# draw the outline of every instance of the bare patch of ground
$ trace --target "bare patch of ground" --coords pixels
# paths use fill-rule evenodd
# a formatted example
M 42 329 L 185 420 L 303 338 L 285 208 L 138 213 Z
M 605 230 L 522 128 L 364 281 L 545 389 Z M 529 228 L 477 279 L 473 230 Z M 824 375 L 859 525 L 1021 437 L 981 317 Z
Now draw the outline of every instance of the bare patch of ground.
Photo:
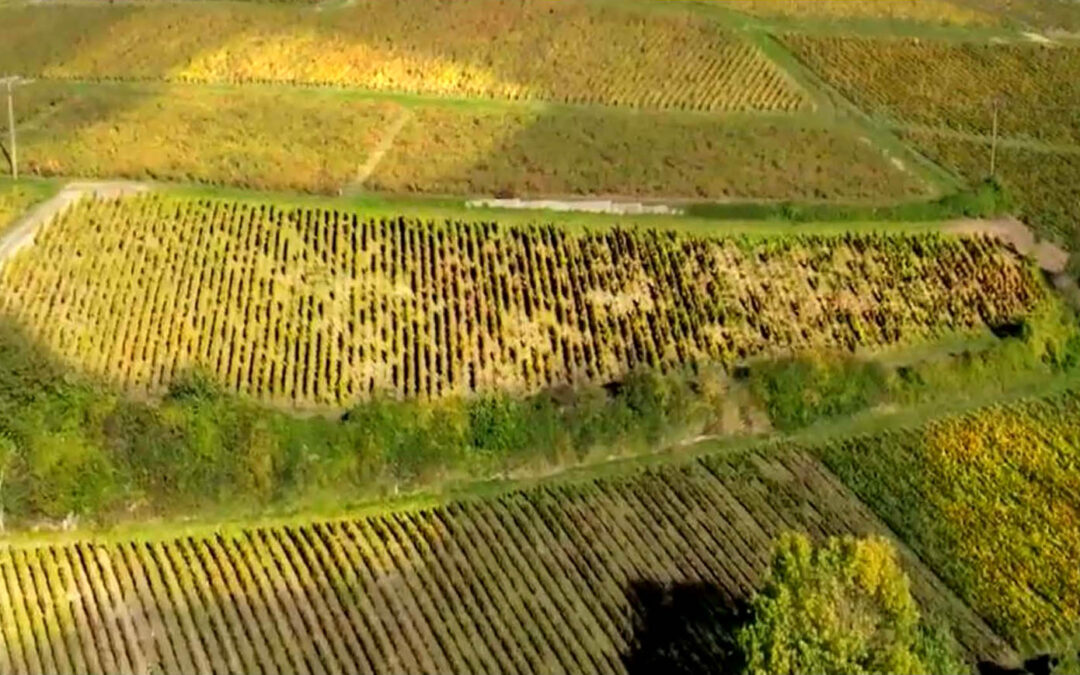
M 568 211 L 627 215 L 648 214 L 679 215 L 684 212 L 680 209 L 666 205 L 650 205 L 634 202 L 620 202 L 609 200 L 543 200 L 499 199 L 487 199 L 473 200 L 466 203 L 466 207 L 546 210 L 557 211 Z
M 952 234 L 984 234 L 996 237 L 1013 248 L 1020 254 L 1032 258 L 1036 263 L 1050 278 L 1055 288 L 1075 307 L 1080 308 L 1080 286 L 1066 271 L 1070 256 L 1069 252 L 1050 242 L 1038 240 L 1031 229 L 1015 218 L 1007 217 L 990 220 L 968 219 L 953 221 L 945 225 L 944 230 Z
M 1054 44 L 1053 40 L 1052 40 L 1041 34 L 1033 32 L 1023 32 L 1022 34 L 1031 41 L 1042 44 Z

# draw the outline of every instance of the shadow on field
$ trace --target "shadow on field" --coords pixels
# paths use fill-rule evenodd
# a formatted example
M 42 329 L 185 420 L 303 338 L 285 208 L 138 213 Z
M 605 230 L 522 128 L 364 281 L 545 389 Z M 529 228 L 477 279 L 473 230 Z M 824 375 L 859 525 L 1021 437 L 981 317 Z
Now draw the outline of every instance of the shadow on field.
M 621 657 L 629 675 L 662 673 L 666 675 L 689 674 L 706 672 L 725 673 L 742 671 L 744 663 L 736 642 L 736 630 L 749 619 L 748 606 L 742 601 L 733 606 L 717 585 L 700 583 L 663 584 L 650 580 L 632 582 L 626 593 L 636 614 L 633 635 L 628 652 Z

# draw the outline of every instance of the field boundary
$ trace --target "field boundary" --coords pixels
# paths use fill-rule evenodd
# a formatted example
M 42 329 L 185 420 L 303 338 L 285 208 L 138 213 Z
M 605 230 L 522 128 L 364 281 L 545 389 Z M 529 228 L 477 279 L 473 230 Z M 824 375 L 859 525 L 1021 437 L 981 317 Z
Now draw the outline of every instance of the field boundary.
M 248 530 L 298 526 L 308 522 L 335 522 L 393 513 L 415 513 L 454 503 L 469 503 L 533 489 L 584 485 L 608 478 L 624 478 L 669 467 L 684 467 L 709 458 L 725 458 L 754 453 L 770 456 L 793 444 L 805 450 L 840 439 L 856 439 L 881 432 L 917 429 L 935 420 L 962 415 L 987 407 L 1047 397 L 1069 391 L 1080 391 L 1080 376 L 1063 375 L 1050 378 L 1026 379 L 1001 393 L 980 393 L 943 406 L 941 401 L 890 409 L 865 411 L 851 418 L 829 421 L 790 433 L 741 436 L 702 435 L 683 443 L 661 443 L 649 452 L 597 459 L 539 474 L 515 472 L 484 478 L 449 481 L 440 485 L 431 485 L 390 497 L 362 498 L 342 501 L 332 506 L 317 501 L 241 513 L 209 512 L 180 520 L 169 516 L 131 521 L 121 521 L 102 526 L 83 526 L 76 522 L 61 528 L 60 522 L 37 521 L 34 526 L 0 532 L 0 547 L 29 548 L 85 542 L 108 543 L 132 539 L 149 542 L 205 536 L 239 536 Z
M 993 142 L 993 136 L 983 134 L 927 125 L 910 124 L 887 120 L 882 121 L 890 130 L 911 134 L 918 134 L 929 135 L 965 142 L 990 146 Z M 1080 145 L 1050 143 L 1018 136 L 999 135 L 997 142 L 998 147 L 1002 149 L 1023 150 L 1044 154 L 1060 154 L 1067 155 L 1080 154 Z
M 859 126 L 867 138 L 897 170 L 913 175 L 923 183 L 928 197 L 932 199 L 954 194 L 964 188 L 964 184 L 938 164 L 922 154 L 895 134 L 895 130 L 864 110 L 821 76 L 784 43 L 776 33 L 769 32 L 759 34 L 756 42 L 774 59 L 782 60 L 784 70 L 799 81 L 804 90 L 812 91 L 814 100 L 828 101 L 828 108 L 818 106 L 819 110 L 840 120 L 850 120 Z

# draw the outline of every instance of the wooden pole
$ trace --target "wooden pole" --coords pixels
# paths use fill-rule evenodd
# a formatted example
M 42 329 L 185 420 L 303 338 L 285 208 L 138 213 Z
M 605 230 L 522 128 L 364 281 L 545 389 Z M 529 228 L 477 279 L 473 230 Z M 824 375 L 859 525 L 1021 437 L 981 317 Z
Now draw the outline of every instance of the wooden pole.
M 10 135 L 11 171 L 13 179 L 18 180 L 17 150 L 16 145 L 16 135 L 13 110 L 12 79 L 7 79 L 7 99 L 9 130 Z

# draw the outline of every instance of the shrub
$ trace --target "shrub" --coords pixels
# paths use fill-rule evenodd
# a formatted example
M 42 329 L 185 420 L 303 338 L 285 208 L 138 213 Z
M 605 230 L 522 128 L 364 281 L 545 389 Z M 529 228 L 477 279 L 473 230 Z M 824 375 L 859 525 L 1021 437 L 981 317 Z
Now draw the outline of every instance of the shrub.
M 794 359 L 762 363 L 751 370 L 751 387 L 755 394 L 763 403 L 774 425 L 783 430 L 791 430 L 803 427 L 823 419 L 852 414 L 871 405 L 886 389 L 885 371 L 879 364 L 848 359 L 825 359 L 809 356 Z
M 891 544 L 883 538 L 856 539 L 851 537 L 832 539 L 816 550 L 805 535 L 788 533 L 779 540 L 764 589 L 752 600 L 753 622 L 739 629 L 738 640 L 745 653 L 748 672 L 781 675 L 789 673 L 887 673 L 891 674 L 962 673 L 970 670 L 956 657 L 946 636 L 931 630 L 920 620 L 920 613 L 910 593 L 908 578 L 901 568 Z

